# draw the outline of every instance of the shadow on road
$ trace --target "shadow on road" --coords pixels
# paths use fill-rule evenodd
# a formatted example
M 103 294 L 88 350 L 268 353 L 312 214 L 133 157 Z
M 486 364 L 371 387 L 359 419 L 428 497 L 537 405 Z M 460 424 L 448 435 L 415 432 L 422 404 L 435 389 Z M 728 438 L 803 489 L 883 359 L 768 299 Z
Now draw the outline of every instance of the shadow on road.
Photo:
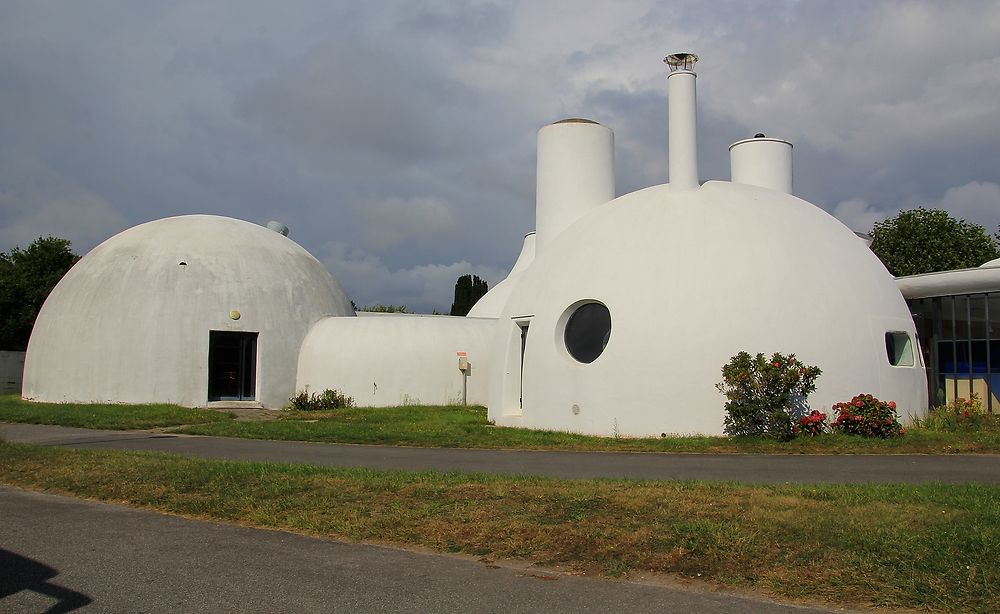
M 60 573 L 55 569 L 39 562 L 0 548 L 0 601 L 22 590 L 32 591 L 56 599 L 57 603 L 47 610 L 45 614 L 53 614 L 69 612 L 90 604 L 93 600 L 85 594 L 48 582 Z

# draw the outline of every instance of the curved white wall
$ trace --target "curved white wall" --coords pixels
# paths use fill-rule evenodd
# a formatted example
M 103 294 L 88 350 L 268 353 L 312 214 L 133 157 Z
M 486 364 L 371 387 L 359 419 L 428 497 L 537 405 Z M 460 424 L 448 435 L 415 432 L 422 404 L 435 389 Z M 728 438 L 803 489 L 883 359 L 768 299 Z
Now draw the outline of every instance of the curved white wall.
M 785 140 L 763 137 L 738 141 L 730 146 L 731 174 L 733 182 L 767 188 L 789 194 L 793 194 L 792 144 Z
M 541 254 L 547 244 L 575 221 L 597 206 L 614 198 L 614 138 L 611 129 L 589 120 L 568 119 L 543 127 L 538 134 L 536 202 L 536 251 Z
M 525 235 L 520 253 L 515 263 L 507 277 L 488 291 L 486 295 L 480 298 L 468 313 L 468 317 L 486 317 L 495 318 L 499 316 L 511 293 L 516 286 L 521 275 L 533 262 L 535 254 L 535 240 L 536 234 L 532 232 Z
M 360 406 L 391 406 L 413 404 L 461 404 L 463 375 L 458 368 L 457 352 L 467 352 L 470 369 L 468 379 L 468 404 L 486 404 L 490 360 L 489 343 L 495 324 L 493 319 L 402 314 L 379 314 L 353 318 L 325 318 L 316 323 L 304 340 L 299 356 L 296 389 L 317 392 L 327 388 L 339 390 L 351 396 Z
M 103 242 L 78 262 L 55 287 L 38 315 L 27 350 L 23 389 L 24 398 L 52 402 L 167 402 L 199 407 L 207 404 L 209 330 L 257 332 L 257 400 L 266 406 L 282 407 L 295 390 L 295 365 L 300 343 L 313 323 L 325 315 L 353 315 L 353 309 L 340 287 L 320 263 L 294 241 L 256 224 L 224 217 L 197 215 L 162 219 L 131 228 Z M 238 321 L 229 317 L 232 310 L 241 312 Z
M 598 209 L 558 237 L 523 276 L 498 321 L 488 415 L 499 424 L 609 435 L 643 436 L 664 433 L 722 434 L 725 398 L 716 390 L 723 364 L 739 351 L 795 353 L 805 362 L 824 370 L 810 399 L 814 408 L 825 409 L 862 391 L 896 401 L 903 413 L 921 414 L 926 409 L 926 382 L 922 366 L 892 367 L 887 360 L 884 336 L 887 331 L 905 331 L 915 340 L 914 324 L 891 276 L 849 229 L 820 209 L 794 197 L 757 187 L 710 181 L 696 190 L 678 192 L 662 185 L 626 195 Z M 577 362 L 566 352 L 561 329 L 571 306 L 585 300 L 601 301 L 611 310 L 612 330 L 605 352 L 590 365 Z M 529 325 L 521 381 L 520 326 Z

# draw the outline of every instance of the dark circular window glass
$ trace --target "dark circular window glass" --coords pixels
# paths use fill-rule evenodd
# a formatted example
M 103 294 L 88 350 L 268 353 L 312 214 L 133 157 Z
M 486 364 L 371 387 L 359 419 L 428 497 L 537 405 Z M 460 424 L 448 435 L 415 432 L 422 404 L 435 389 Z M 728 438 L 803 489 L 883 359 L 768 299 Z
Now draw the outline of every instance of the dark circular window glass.
M 609 341 L 611 330 L 611 316 L 607 307 L 599 303 L 586 303 L 577 308 L 567 321 L 564 337 L 567 350 L 573 358 L 582 363 L 591 363 L 599 357 Z

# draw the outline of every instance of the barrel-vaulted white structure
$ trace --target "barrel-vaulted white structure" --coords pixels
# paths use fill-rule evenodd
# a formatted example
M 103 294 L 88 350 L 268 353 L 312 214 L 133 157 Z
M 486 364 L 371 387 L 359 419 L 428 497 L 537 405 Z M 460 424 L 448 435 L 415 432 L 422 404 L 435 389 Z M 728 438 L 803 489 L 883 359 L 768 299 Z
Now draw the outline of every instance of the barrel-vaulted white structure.
M 205 406 L 214 400 L 254 401 L 268 407 L 283 407 L 295 391 L 296 363 L 302 341 L 313 324 L 326 315 L 355 315 L 349 299 L 321 263 L 296 243 L 279 233 L 249 222 L 209 215 L 191 215 L 158 220 L 131 228 L 107 240 L 82 258 L 56 286 L 40 311 L 28 346 L 22 395 L 28 399 L 58 402 L 169 402 L 189 406 Z
M 335 317 L 324 318 L 313 326 L 303 342 L 298 361 L 297 389 L 315 392 L 328 388 L 339 390 L 353 398 L 357 405 L 368 406 L 469 404 L 485 405 L 487 401 L 491 354 L 490 344 L 495 324 L 493 319 L 411 314 L 382 313 L 362 313 L 360 317 L 351 318 Z

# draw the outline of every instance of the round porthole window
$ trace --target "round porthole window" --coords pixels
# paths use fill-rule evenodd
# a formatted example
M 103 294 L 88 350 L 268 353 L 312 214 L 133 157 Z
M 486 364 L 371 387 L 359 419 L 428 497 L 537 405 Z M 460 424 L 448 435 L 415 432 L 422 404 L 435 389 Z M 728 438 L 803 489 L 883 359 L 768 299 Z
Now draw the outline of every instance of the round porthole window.
M 592 302 L 580 305 L 569 318 L 565 326 L 564 341 L 568 352 L 576 360 L 582 363 L 591 363 L 601 355 L 608 343 L 611 332 L 611 318 L 610 313 L 606 306 L 600 303 Z

